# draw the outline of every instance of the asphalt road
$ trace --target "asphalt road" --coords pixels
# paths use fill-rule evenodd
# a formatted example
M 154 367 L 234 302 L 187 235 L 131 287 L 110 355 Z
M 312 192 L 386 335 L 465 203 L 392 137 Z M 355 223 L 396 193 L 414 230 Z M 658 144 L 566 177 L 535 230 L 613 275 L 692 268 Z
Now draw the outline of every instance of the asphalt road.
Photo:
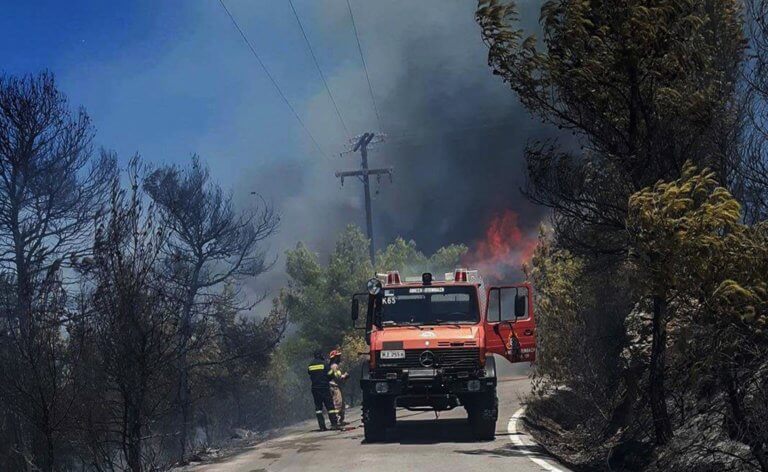
M 248 449 L 237 455 L 215 463 L 190 466 L 186 470 L 192 472 L 228 472 L 325 471 L 439 471 L 493 470 L 502 467 L 506 470 L 525 471 L 564 471 L 568 469 L 553 460 L 523 432 L 520 417 L 524 413 L 519 402 L 530 389 L 530 382 L 524 369 L 519 367 L 503 367 L 498 390 L 500 411 L 495 440 L 479 442 L 472 439 L 467 426 L 465 411 L 461 408 L 439 414 L 438 419 L 433 412 L 410 412 L 399 408 L 396 428 L 390 431 L 386 443 L 364 444 L 359 409 L 348 412 L 349 428 L 342 432 L 320 432 L 314 419 L 286 429 L 282 435 Z M 502 359 L 496 365 L 506 364 Z

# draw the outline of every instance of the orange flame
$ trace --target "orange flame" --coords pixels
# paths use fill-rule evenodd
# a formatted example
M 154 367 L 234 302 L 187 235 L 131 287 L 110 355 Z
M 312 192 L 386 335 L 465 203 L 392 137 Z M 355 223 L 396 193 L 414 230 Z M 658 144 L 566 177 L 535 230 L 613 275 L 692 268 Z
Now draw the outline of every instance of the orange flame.
M 537 244 L 537 237 L 523 233 L 518 224 L 518 214 L 511 210 L 505 210 L 493 217 L 485 232 L 485 238 L 476 242 L 474 247 L 464 256 L 462 263 L 471 268 L 477 268 L 484 277 L 499 280 L 511 273 L 522 269 L 522 265 L 531 259 Z

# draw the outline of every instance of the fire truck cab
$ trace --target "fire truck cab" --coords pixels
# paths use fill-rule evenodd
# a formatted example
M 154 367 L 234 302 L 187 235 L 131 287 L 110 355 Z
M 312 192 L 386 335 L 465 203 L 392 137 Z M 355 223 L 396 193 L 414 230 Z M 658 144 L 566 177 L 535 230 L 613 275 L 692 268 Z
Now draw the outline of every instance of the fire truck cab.
M 368 364 L 364 365 L 361 379 L 365 439 L 370 443 L 385 439 L 386 430 L 395 424 L 397 407 L 418 411 L 427 410 L 442 411 L 461 406 L 467 411 L 469 424 L 476 439 L 493 439 L 498 414 L 497 383 L 494 353 L 512 362 L 532 362 L 535 358 L 535 324 L 531 286 L 527 283 L 503 286 L 485 287 L 477 271 L 457 269 L 442 280 L 434 280 L 432 274 L 426 272 L 420 277 L 402 279 L 397 271 L 381 274 L 367 282 L 368 294 L 356 294 L 352 300 L 352 318 L 355 323 L 360 319 L 361 309 L 365 309 L 366 342 L 370 345 Z

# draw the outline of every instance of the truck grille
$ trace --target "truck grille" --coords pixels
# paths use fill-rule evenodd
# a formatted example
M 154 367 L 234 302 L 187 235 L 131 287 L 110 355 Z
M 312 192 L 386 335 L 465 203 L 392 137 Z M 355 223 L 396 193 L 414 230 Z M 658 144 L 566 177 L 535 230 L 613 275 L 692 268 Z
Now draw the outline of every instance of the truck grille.
M 428 351 L 432 353 L 434 358 L 434 365 L 430 367 L 447 369 L 450 368 L 461 369 L 474 368 L 478 366 L 479 362 L 479 348 L 462 348 L 458 349 L 453 348 L 449 349 L 411 349 L 405 350 L 405 359 L 381 359 L 380 354 L 377 354 L 377 367 L 404 369 L 425 367 L 421 362 L 422 353 Z

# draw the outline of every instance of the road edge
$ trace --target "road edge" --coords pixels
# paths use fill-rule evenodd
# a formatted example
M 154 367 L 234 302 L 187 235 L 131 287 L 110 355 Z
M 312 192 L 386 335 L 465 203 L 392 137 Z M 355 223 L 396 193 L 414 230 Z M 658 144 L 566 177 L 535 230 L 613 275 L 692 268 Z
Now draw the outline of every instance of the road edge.
M 522 407 L 514 413 L 508 422 L 507 427 L 508 436 L 511 442 L 520 447 L 520 452 L 537 465 L 551 472 L 567 472 L 570 470 L 558 464 L 556 465 L 546 460 L 536 456 L 536 454 L 526 447 L 538 445 L 522 428 L 518 428 L 517 424 L 519 419 L 523 417 L 525 413 L 525 407 Z

